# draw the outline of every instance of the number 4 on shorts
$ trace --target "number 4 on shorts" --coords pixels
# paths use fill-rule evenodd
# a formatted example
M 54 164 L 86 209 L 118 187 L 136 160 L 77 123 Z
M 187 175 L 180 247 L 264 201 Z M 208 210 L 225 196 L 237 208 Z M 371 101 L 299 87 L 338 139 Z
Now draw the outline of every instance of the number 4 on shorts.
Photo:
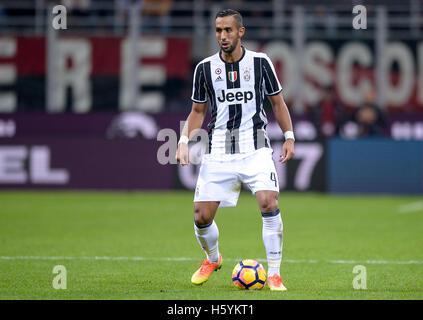
M 271 172 L 270 176 L 270 180 L 273 181 L 274 181 L 275 185 L 276 188 L 277 186 L 276 174 L 273 172 Z

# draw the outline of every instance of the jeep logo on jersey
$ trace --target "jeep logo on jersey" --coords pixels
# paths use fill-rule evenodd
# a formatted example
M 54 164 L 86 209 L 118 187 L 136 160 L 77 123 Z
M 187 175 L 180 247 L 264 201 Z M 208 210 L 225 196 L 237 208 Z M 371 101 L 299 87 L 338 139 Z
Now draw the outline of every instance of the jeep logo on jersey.
M 217 100 L 222 103 L 226 101 L 229 102 L 240 102 L 247 103 L 248 101 L 253 99 L 253 92 L 251 91 L 242 91 L 242 89 L 227 89 L 226 93 L 225 90 L 221 90 L 217 92 Z

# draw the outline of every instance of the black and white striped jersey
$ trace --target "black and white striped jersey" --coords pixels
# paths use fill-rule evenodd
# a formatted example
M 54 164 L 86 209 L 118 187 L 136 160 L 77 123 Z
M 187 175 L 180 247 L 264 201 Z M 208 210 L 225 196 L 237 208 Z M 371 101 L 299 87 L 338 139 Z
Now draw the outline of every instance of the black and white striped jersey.
M 211 120 L 208 126 L 209 141 L 208 154 L 231 154 L 248 153 L 264 147 L 271 148 L 266 130 L 267 120 L 266 114 L 263 108 L 263 102 L 266 95 L 274 95 L 280 93 L 282 88 L 275 72 L 274 66 L 266 54 L 246 50 L 243 46 L 243 54 L 240 60 L 232 63 L 225 62 L 221 57 L 219 52 L 199 62 L 194 70 L 193 87 L 191 99 L 195 102 L 202 103 L 209 101 L 211 108 Z

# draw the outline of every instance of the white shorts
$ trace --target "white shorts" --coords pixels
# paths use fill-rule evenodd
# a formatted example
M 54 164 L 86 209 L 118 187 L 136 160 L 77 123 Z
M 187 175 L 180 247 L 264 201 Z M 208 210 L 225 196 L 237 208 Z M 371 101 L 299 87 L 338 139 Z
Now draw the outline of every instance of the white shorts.
M 195 191 L 194 202 L 211 201 L 220 201 L 219 207 L 231 207 L 236 206 L 240 192 L 242 183 L 245 183 L 254 195 L 258 191 L 264 190 L 279 191 L 279 186 L 277 174 L 274 162 L 272 156 L 273 150 L 268 148 L 262 148 L 255 151 L 243 158 L 222 161 L 216 160 L 218 156 L 210 157 L 204 156 L 201 165 Z

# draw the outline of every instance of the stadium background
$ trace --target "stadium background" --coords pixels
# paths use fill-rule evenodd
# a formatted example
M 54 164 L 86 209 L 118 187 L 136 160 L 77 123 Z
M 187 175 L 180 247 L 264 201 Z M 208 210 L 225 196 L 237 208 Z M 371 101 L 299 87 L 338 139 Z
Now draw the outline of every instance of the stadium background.
M 52 256 L 151 255 L 165 265 L 169 251 L 179 257 L 187 253 L 160 239 L 158 228 L 164 228 L 163 222 L 150 222 L 150 214 L 154 213 L 181 227 L 179 240 L 192 250 L 191 256 L 200 255 L 194 237 L 184 239 L 191 228 L 192 193 L 199 167 L 195 164 L 185 168 L 175 164 L 173 155 L 181 126 L 189 113 L 192 75 L 196 63 L 218 50 L 213 29 L 214 14 L 227 6 L 243 13 L 246 30 L 244 44 L 247 48 L 266 52 L 275 64 L 292 117 L 297 141 L 295 157 L 285 166 L 277 165 L 281 191 L 288 191 L 282 206 L 294 214 L 286 219 L 293 239 L 296 230 L 304 237 L 302 243 L 287 245 L 288 262 L 301 263 L 325 246 L 328 254 L 321 259 L 338 259 L 344 252 L 337 244 L 359 244 L 360 250 L 350 249 L 344 257 L 370 259 L 410 260 L 410 297 L 420 297 L 422 275 L 414 271 L 421 265 L 421 221 L 418 217 L 423 207 L 419 197 L 423 190 L 423 4 L 421 0 L 393 1 L 306 1 L 218 1 L 42 0 L 3 0 L 0 4 L 0 190 L 0 211 L 2 222 L 2 266 L 5 283 L 26 274 L 28 265 L 11 262 L 17 257 L 34 257 L 34 283 L 16 291 L 13 282 L 0 288 L 1 297 L 23 298 L 56 297 L 39 290 L 38 278 L 51 279 L 41 269 L 43 257 L 48 261 Z M 283 137 L 267 103 L 268 131 L 277 158 L 282 146 Z M 67 9 L 67 30 L 52 29 L 52 6 L 62 3 Z M 352 7 L 361 3 L 367 8 L 367 29 L 354 30 Z M 310 263 L 298 276 L 299 288 L 318 290 L 310 276 L 314 267 Z M 228 251 L 234 257 L 251 257 L 261 248 L 254 245 L 246 249 L 239 246 Z M 407 224 L 382 215 L 396 209 L 417 214 L 408 216 Z M 69 239 L 79 240 L 80 251 L 58 233 L 52 236 L 50 226 L 68 232 Z M 379 282 L 403 271 L 390 266 L 379 271 Z M 201 143 L 191 142 L 192 157 L 200 157 L 204 149 Z M 97 292 L 59 297 L 96 298 L 105 296 Z M 327 238 L 315 242 L 319 224 L 327 233 Z M 247 197 L 245 192 L 238 211 L 251 209 Z M 249 237 L 238 230 L 233 236 L 238 244 Z M 142 297 L 161 298 L 164 293 L 158 289 Z M 189 298 L 221 298 L 217 290 L 213 295 L 185 296 Z M 140 239 L 136 225 L 153 233 Z M 238 228 L 228 212 L 226 225 Z M 320 294 L 319 298 L 336 298 L 338 293 Z M 166 249 L 166 257 L 158 256 L 157 246 Z M 339 193 L 359 196 L 342 198 L 332 196 Z M 97 190 L 114 190 L 117 194 L 91 192 Z M 393 225 L 399 226 L 397 237 L 392 236 Z M 369 298 L 390 298 L 398 296 L 388 294 Z M 181 286 L 188 277 L 184 273 L 178 281 Z M 157 279 L 170 293 L 170 284 Z M 96 268 L 91 266 L 80 273 L 95 272 Z M 396 241 L 388 250 L 381 244 Z M 106 297 L 128 297 L 124 292 Z M 135 248 L 137 240 L 149 245 Z M 188 259 L 185 270 L 191 270 L 192 261 Z M 253 222 L 242 230 L 254 230 Z M 91 237 L 92 230 L 100 235 L 99 239 Z M 13 233 L 21 227 L 27 234 Z M 299 294 L 293 298 L 317 297 Z M 303 228 L 307 220 L 315 225 Z M 360 251 L 367 243 L 372 249 Z M 77 263 L 65 259 L 66 265 Z M 56 211 L 64 214 L 57 219 Z M 394 288 L 393 282 L 384 289 Z M 132 213 L 140 214 L 136 221 Z M 325 272 L 333 270 L 324 265 Z
M 295 159 L 286 168 L 278 167 L 281 190 L 340 192 L 419 193 L 423 191 L 422 149 L 423 131 L 423 53 L 421 12 L 423 6 L 420 1 L 372 1 L 367 4 L 367 29 L 355 30 L 352 25 L 354 1 L 325 1 L 319 4 L 309 1 L 235 1 L 231 2 L 209 1 L 62 1 L 67 8 L 67 30 L 56 30 L 50 27 L 53 14 L 47 15 L 55 1 L 3 1 L 0 7 L 0 160 L 0 188 L 145 189 L 193 189 L 198 167 L 182 168 L 176 165 L 163 165 L 158 162 L 156 151 L 172 137 L 163 133 L 157 138 L 161 129 L 170 128 L 179 134 L 180 121 L 184 121 L 190 109 L 190 94 L 193 68 L 198 61 L 217 50 L 213 29 L 213 15 L 224 6 L 236 7 L 244 14 L 247 31 L 244 41 L 248 49 L 265 51 L 273 60 L 284 89 L 283 93 L 291 111 L 298 141 Z M 282 135 L 270 112 L 268 130 L 276 151 L 281 148 Z

